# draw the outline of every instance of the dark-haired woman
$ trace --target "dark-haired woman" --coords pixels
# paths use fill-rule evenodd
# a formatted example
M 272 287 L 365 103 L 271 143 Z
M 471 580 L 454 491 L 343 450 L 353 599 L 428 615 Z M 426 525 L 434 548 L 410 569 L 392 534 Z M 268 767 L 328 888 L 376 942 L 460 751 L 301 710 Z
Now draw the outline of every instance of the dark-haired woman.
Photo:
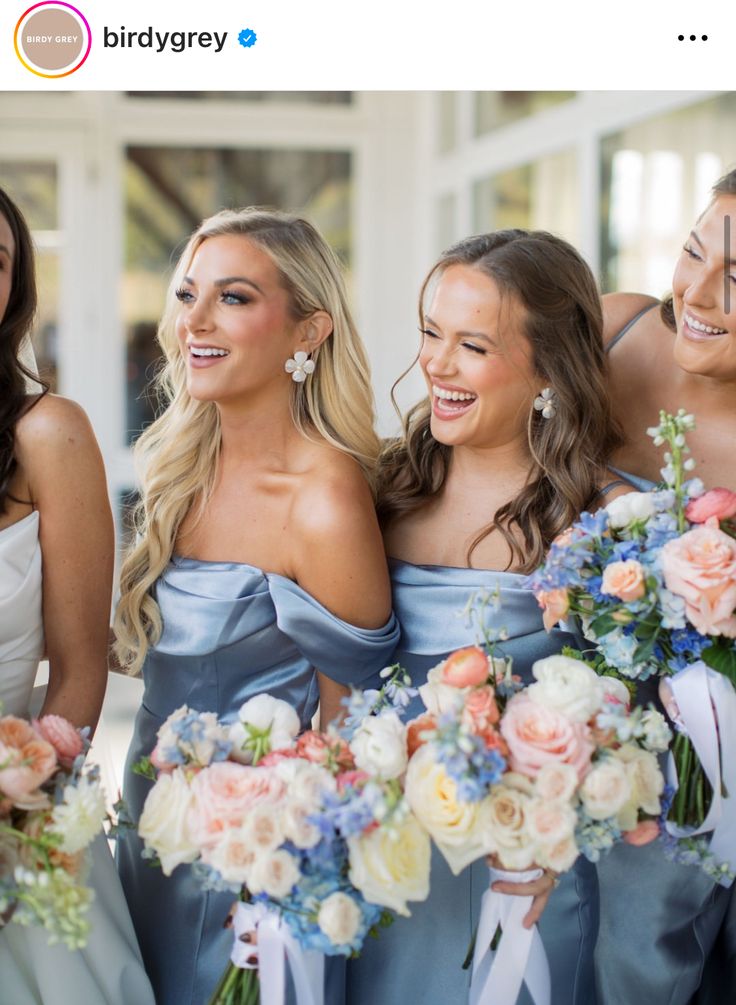
M 79 726 L 96 726 L 104 694 L 113 555 L 113 532 L 102 461 L 90 426 L 82 410 L 70 401 L 49 394 L 20 358 L 29 359 L 28 339 L 36 307 L 33 249 L 25 220 L 7 195 L 0 189 L 0 696 L 4 713 L 27 717 L 38 662 L 45 648 L 49 662 L 49 683 L 41 713 L 62 715 Z M 121 890 L 105 840 L 101 836 L 94 847 L 90 880 L 96 896 L 89 914 L 91 933 L 86 949 L 73 952 L 62 946 L 49 947 L 44 932 L 10 923 L 0 933 L 0 999 L 14 1005 L 62 1005 L 70 1001 L 122 1005 L 150 1005 L 153 1001 Z
M 428 671 L 454 649 L 477 641 L 460 614 L 474 590 L 499 595 L 500 610 L 487 612 L 488 627 L 509 634 L 501 649 L 528 683 L 532 662 L 559 651 L 567 637 L 559 633 L 547 635 L 534 596 L 524 588 L 524 576 L 540 563 L 548 546 L 581 512 L 629 489 L 609 476 L 605 461 L 618 442 L 606 392 L 599 295 L 589 268 L 569 244 L 548 234 L 512 230 L 471 238 L 448 250 L 430 271 L 419 298 L 422 341 L 419 360 L 429 394 L 406 418 L 404 436 L 387 448 L 382 462 L 379 502 L 391 564 L 395 608 L 403 630 L 396 659 L 409 669 L 414 684 L 422 685 Z M 459 1005 L 467 1000 L 468 976 L 460 967 L 470 944 L 489 870 L 480 862 L 455 878 L 440 858 L 433 862 L 430 897 L 348 965 L 348 1005 Z M 582 860 L 553 893 L 540 927 L 551 966 L 553 1005 L 594 1005 L 592 958 L 597 924 L 596 871 Z M 531 884 L 497 884 L 499 891 L 536 897 L 526 923 L 538 919 L 553 885 L 547 874 Z M 524 988 L 518 1001 L 529 1001 Z
M 680 406 L 696 416 L 697 427 L 687 438 L 697 465 L 694 472 L 708 488 L 722 486 L 736 491 L 736 197 L 736 173 L 734 169 L 713 186 L 711 201 L 686 238 L 674 271 L 671 296 L 662 303 L 638 294 L 614 294 L 604 298 L 605 335 L 610 357 L 614 407 L 628 440 L 615 456 L 616 465 L 629 473 L 625 476 L 644 490 L 660 479 L 661 448 L 655 447 L 645 429 L 657 423 L 660 408 L 674 413 Z M 714 884 L 698 866 L 673 865 L 663 858 L 658 845 L 643 849 L 616 848 L 601 864 L 601 933 L 595 961 L 602 1005 L 624 1005 L 637 1000 L 684 1005 L 698 989 L 705 971 L 713 1004 L 732 998 L 736 981 L 736 908 L 732 890 Z

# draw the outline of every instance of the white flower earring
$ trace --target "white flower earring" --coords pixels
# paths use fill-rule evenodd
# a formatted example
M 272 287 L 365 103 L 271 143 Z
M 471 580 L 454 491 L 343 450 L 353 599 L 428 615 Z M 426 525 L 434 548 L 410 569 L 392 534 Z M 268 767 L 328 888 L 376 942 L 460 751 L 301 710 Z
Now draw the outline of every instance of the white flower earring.
M 534 410 L 541 412 L 544 419 L 548 419 L 553 418 L 556 413 L 556 398 L 555 393 L 552 388 L 546 387 L 541 390 L 540 395 L 535 398 L 533 404 Z
M 305 381 L 308 375 L 314 372 L 315 368 L 315 362 L 309 358 L 307 353 L 303 351 L 297 351 L 293 358 L 289 358 L 285 364 L 285 371 L 291 374 L 293 382 L 300 383 Z

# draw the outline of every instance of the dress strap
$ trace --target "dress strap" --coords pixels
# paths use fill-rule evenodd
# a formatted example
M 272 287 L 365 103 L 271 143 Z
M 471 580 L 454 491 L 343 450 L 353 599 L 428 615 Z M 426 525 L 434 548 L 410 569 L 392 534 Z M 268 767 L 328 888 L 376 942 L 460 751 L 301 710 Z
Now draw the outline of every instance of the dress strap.
M 597 492 L 597 497 L 605 497 L 610 491 L 619 486 L 622 486 L 631 488 L 632 486 L 629 481 L 622 479 L 617 479 L 610 482 Z
M 647 305 L 634 315 L 634 316 L 608 343 L 604 349 L 607 354 L 639 320 L 643 316 L 655 307 L 660 306 L 658 301 Z

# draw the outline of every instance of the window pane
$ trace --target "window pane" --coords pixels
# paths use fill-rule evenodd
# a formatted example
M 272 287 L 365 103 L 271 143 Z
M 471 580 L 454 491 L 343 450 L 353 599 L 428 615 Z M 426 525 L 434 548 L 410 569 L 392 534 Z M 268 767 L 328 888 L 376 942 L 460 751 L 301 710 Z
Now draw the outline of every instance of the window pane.
M 478 92 L 475 97 L 475 135 L 482 135 L 517 120 L 531 115 L 574 98 L 577 92 L 555 91 L 491 91 L 487 92 Z
M 551 231 L 575 244 L 579 241 L 578 178 L 577 163 L 574 151 L 565 151 L 501 173 L 478 182 L 474 186 L 473 201 L 475 230 L 479 232 L 508 228 L 543 229 Z
M 0 161 L 0 184 L 22 211 L 31 230 L 36 248 L 36 263 L 39 303 L 36 323 L 32 338 L 40 375 L 56 390 L 58 384 L 57 361 L 57 346 L 60 256 L 62 240 L 58 219 L 57 169 L 54 162 Z
M 348 267 L 351 253 L 351 155 L 341 151 L 190 149 L 131 147 L 127 152 L 125 179 L 126 207 L 126 260 L 122 298 L 127 337 L 127 434 L 129 443 L 154 416 L 154 407 L 146 391 L 160 358 L 155 335 L 173 262 L 179 248 L 202 219 L 221 209 L 259 204 L 304 214 L 317 226 Z
M 440 92 L 436 95 L 437 133 L 437 153 L 447 153 L 455 148 L 457 141 L 456 92 Z
M 698 216 L 707 204 L 711 187 L 736 161 L 736 93 L 727 94 L 638 124 L 606 137 L 602 145 L 602 202 L 601 251 L 602 283 L 605 291 L 630 290 L 661 296 L 669 289 L 674 265 L 684 239 Z

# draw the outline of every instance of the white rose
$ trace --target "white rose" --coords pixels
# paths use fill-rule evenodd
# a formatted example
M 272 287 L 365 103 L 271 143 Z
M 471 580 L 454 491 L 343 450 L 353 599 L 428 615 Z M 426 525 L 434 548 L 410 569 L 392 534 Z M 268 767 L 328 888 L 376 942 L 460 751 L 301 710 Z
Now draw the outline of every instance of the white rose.
M 381 780 L 386 781 L 397 778 L 406 771 L 408 757 L 407 752 L 406 728 L 394 710 L 363 719 L 350 742 L 350 748 L 353 753 L 357 768 Z
M 256 855 L 249 872 L 248 887 L 251 893 L 255 894 L 263 892 L 273 899 L 278 900 L 288 895 L 300 878 L 300 872 L 296 858 L 284 850 L 279 850 L 261 855 Z
M 663 752 L 668 750 L 672 738 L 672 734 L 662 714 L 654 709 L 649 709 L 642 714 L 642 725 L 644 729 L 644 741 L 648 749 L 657 752 Z
M 415 815 L 432 837 L 456 876 L 473 861 L 495 849 L 488 833 L 484 811 L 485 800 L 480 802 L 463 802 L 458 799 L 456 783 L 446 774 L 444 767 L 436 761 L 431 746 L 425 744 L 411 758 L 405 779 L 405 795 Z
M 427 677 L 427 682 L 418 688 L 419 694 L 428 712 L 436 716 L 454 709 L 461 704 L 463 696 L 468 689 L 455 687 L 444 683 L 442 679 L 444 662 L 429 670 Z
M 288 703 L 264 693 L 257 695 L 242 705 L 238 714 L 238 720 L 230 727 L 229 737 L 233 747 L 232 756 L 244 763 L 251 763 L 253 759 L 253 750 L 254 734 L 267 738 L 267 750 L 287 749 L 294 746 L 294 740 L 301 728 L 297 713 Z
M 530 698 L 542 706 L 553 709 L 575 722 L 587 722 L 600 707 L 603 699 L 604 690 L 602 682 L 595 672 L 585 663 L 562 655 L 557 655 L 535 662 L 532 669 L 537 682 L 527 687 L 527 693 Z
M 318 914 L 317 922 L 320 929 L 330 940 L 334 946 L 342 946 L 351 944 L 359 931 L 363 914 L 353 898 L 342 892 L 337 892 L 332 894 L 323 901 Z
M 406 901 L 424 901 L 429 893 L 431 846 L 429 836 L 412 813 L 394 827 L 381 827 L 360 836 L 348 838 L 350 868 L 349 881 L 361 892 L 367 901 L 389 908 L 403 915 L 410 915 Z
M 657 815 L 661 812 L 660 797 L 664 789 L 664 779 L 656 756 L 651 752 L 643 750 L 634 744 L 625 744 L 615 751 L 615 756 L 624 767 L 630 786 L 630 799 L 618 814 L 617 822 L 623 831 L 633 830 L 638 821 L 638 810 L 642 809 L 646 814 Z
M 193 805 L 193 795 L 182 769 L 176 769 L 172 773 L 160 775 L 146 799 L 137 830 L 146 845 L 154 850 L 161 861 L 162 871 L 168 876 L 179 864 L 192 862 L 198 857 L 199 847 L 193 838 L 191 826 L 191 812 Z
M 315 813 L 315 807 L 305 803 L 288 801 L 283 810 L 282 821 L 285 836 L 299 849 L 309 849 L 319 842 L 321 835 L 318 827 L 308 819 Z
M 655 510 L 654 502 L 651 493 L 631 492 L 612 500 L 605 508 L 608 515 L 611 528 L 616 529 L 623 529 L 635 522 L 645 522 L 654 514 Z
M 631 786 L 625 766 L 615 757 L 607 757 L 595 765 L 585 777 L 579 792 L 584 807 L 589 816 L 595 820 L 603 820 L 616 815 L 631 797 Z
M 278 805 L 264 803 L 250 808 L 242 824 L 242 832 L 243 838 L 253 849 L 256 854 L 268 851 L 273 851 L 283 843 L 285 836 L 281 820 L 281 811 Z
M 325 767 L 297 758 L 286 758 L 274 766 L 275 775 L 287 785 L 289 797 L 295 798 L 301 803 L 313 806 L 315 812 L 320 808 L 324 792 L 336 792 L 337 786 L 335 778 Z
M 215 844 L 203 849 L 202 854 L 202 860 L 217 870 L 226 882 L 241 886 L 248 883 L 250 869 L 256 857 L 249 836 L 240 828 L 230 828 L 223 832 L 221 839 Z
M 527 869 L 534 863 L 536 855 L 536 842 L 528 827 L 528 814 L 535 801 L 525 792 L 518 788 L 501 783 L 493 787 L 488 797 L 484 801 L 483 816 L 488 835 L 493 844 L 493 849 L 505 869 Z
M 577 789 L 579 780 L 577 770 L 571 765 L 557 762 L 550 762 L 541 767 L 534 781 L 534 791 L 539 798 L 545 801 L 569 801 Z
M 527 829 L 532 839 L 542 845 L 556 845 L 573 836 L 577 822 L 577 814 L 569 802 L 562 802 L 556 801 L 550 802 L 534 799 L 527 809 L 526 815 Z
M 81 777 L 75 785 L 66 785 L 63 802 L 56 804 L 53 809 L 51 829 L 62 837 L 61 851 L 72 855 L 87 847 L 101 829 L 106 815 L 105 795 L 98 782 L 87 777 Z
M 572 835 L 555 844 L 540 846 L 537 856 L 537 864 L 541 867 L 559 873 L 569 870 L 574 864 L 579 855 L 579 850 Z

